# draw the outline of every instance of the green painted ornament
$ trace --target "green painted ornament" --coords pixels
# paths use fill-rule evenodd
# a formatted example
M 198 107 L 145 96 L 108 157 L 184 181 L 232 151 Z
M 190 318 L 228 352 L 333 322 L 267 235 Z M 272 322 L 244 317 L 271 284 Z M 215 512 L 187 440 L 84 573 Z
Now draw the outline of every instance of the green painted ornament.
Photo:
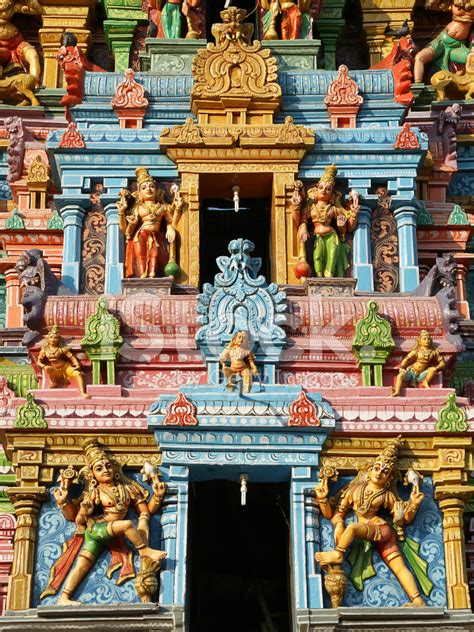
M 170 259 L 170 260 L 167 264 L 164 269 L 164 275 L 167 276 L 171 276 L 175 278 L 176 279 L 179 275 L 181 272 L 180 266 L 178 265 L 174 259 Z

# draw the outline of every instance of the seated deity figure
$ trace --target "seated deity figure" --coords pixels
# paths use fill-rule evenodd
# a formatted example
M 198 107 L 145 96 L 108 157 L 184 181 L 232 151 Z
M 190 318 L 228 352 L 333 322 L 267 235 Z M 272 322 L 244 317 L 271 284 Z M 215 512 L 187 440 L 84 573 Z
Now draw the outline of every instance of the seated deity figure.
M 281 16 L 281 40 L 305 39 L 308 35 L 309 28 L 311 24 L 310 11 L 312 0 L 260 0 L 261 16 L 265 40 L 280 39 L 276 27 L 277 16 Z
M 403 382 L 410 382 L 413 386 L 420 382 L 425 388 L 429 388 L 431 382 L 437 373 L 445 368 L 445 362 L 443 357 L 437 349 L 428 331 L 422 330 L 419 335 L 414 349 L 405 356 L 400 365 L 399 373 L 396 378 L 392 393 L 394 397 L 399 395 Z
M 38 365 L 45 373 L 49 379 L 51 388 L 57 388 L 68 385 L 70 379 L 74 379 L 78 386 L 82 397 L 87 398 L 88 396 L 85 389 L 84 378 L 79 361 L 75 356 L 69 347 L 65 345 L 60 335 L 59 327 L 55 324 L 48 333 L 38 356 Z
M 451 4 L 452 19 L 441 33 L 416 55 L 414 67 L 414 80 L 416 84 L 422 82 L 426 64 L 432 63 L 441 70 L 453 70 L 450 66 L 454 64 L 458 68 L 466 64 L 468 56 L 472 50 L 472 26 L 474 22 L 474 2 L 470 0 L 453 0 Z M 430 3 L 436 5 L 430 8 L 438 8 L 437 3 Z
M 416 607 L 425 605 L 414 577 L 407 566 L 398 545 L 394 528 L 379 514 L 384 510 L 391 515 L 398 537 L 403 536 L 403 524 L 409 524 L 413 521 L 425 495 L 419 490 L 418 479 L 414 485 L 409 500 L 404 503 L 399 497 L 394 484 L 397 468 L 398 453 L 401 446 L 400 439 L 389 440 L 388 445 L 365 472 L 361 472 L 341 493 L 334 508 L 328 497 L 328 477 L 322 476 L 320 485 L 315 488 L 316 498 L 322 515 L 334 525 L 335 550 L 315 553 L 315 559 L 323 568 L 342 564 L 346 552 L 356 539 L 372 542 L 384 562 L 397 578 L 410 600 L 410 605 Z M 351 509 L 356 514 L 357 521 L 346 526 L 344 521 L 346 515 Z
M 24 72 L 33 76 L 37 84 L 39 83 L 41 71 L 40 59 L 35 48 L 25 40 L 14 24 L 10 21 L 15 13 L 31 14 L 42 15 L 42 7 L 38 0 L 26 0 L 19 2 L 12 0 L 3 0 L 0 4 L 0 77 L 7 75 L 12 71 L 18 68 L 22 68 Z
M 248 342 L 248 334 L 244 331 L 239 331 L 233 337 L 220 356 L 220 361 L 224 375 L 227 380 L 226 386 L 228 390 L 233 390 L 236 384 L 235 379 L 240 375 L 243 381 L 243 392 L 250 392 L 252 383 L 252 376 L 258 376 L 258 370 L 255 363 L 255 357 Z M 230 366 L 227 366 L 227 361 L 230 361 Z
M 56 594 L 65 580 L 58 605 L 75 605 L 79 603 L 70 599 L 81 582 L 92 568 L 106 546 L 110 551 L 111 555 L 108 575 L 121 567 L 117 583 L 121 583 L 135 576 L 132 554 L 124 541 L 124 536 L 135 546 L 142 560 L 148 559 L 158 563 L 166 557 L 166 553 L 148 546 L 149 517 L 159 509 L 167 486 L 159 480 L 157 473 L 153 473 L 152 484 L 153 494 L 148 502 L 146 489 L 123 473 L 119 463 L 94 441 L 88 439 L 83 446 L 87 465 L 79 472 L 78 479 L 85 485 L 79 498 L 70 499 L 69 488 L 78 475 L 71 467 L 61 471 L 59 487 L 54 490 L 54 497 L 65 518 L 76 524 L 76 533 L 65 543 L 63 552 L 52 568 L 49 581 L 40 598 Z M 137 528 L 127 516 L 131 507 L 138 514 L 138 524 Z
M 343 207 L 340 200 L 340 194 L 334 190 L 337 169 L 335 165 L 328 166 L 316 186 L 308 189 L 306 203 L 297 188 L 291 200 L 292 215 L 298 226 L 298 233 L 300 241 L 304 244 L 309 238 L 308 224 L 312 224 L 314 235 L 313 260 L 316 277 L 344 277 L 350 265 L 350 250 L 346 240 L 346 235 L 354 230 L 360 209 L 358 197 L 355 192 L 351 192 L 351 198 L 347 208 Z
M 126 238 L 126 277 L 137 276 L 141 278 L 156 277 L 165 267 L 168 260 L 168 253 L 165 238 L 173 249 L 176 236 L 176 227 L 183 204 L 178 188 L 175 186 L 173 201 L 169 205 L 165 200 L 165 192 L 161 189 L 157 189 L 156 184 L 146 168 L 137 168 L 136 172 L 138 189 L 134 194 L 124 188 L 121 192 L 117 203 L 119 218 L 119 225 Z

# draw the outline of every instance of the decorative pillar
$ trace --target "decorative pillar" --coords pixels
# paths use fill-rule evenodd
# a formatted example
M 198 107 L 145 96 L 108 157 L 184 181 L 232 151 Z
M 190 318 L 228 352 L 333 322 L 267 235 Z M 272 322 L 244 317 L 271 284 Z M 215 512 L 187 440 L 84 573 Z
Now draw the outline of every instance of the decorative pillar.
M 189 479 L 189 468 L 185 466 L 170 466 L 169 471 L 169 479 L 167 492 L 164 498 L 161 511 L 161 543 L 160 548 L 166 552 L 167 556 L 160 573 L 160 586 L 159 603 L 163 606 L 185 606 L 186 600 L 187 574 L 187 546 Z
M 372 211 L 367 205 L 362 205 L 359 214 L 353 240 L 352 249 L 353 253 L 352 276 L 357 279 L 356 291 L 362 291 L 367 292 L 374 291 L 373 268 L 372 259 L 370 230 L 371 228 L 371 217 Z
M 6 288 L 6 307 L 5 326 L 8 328 L 18 328 L 23 326 L 23 309 L 21 304 L 20 285 L 18 274 L 13 268 L 5 272 Z
M 85 214 L 85 210 L 78 205 L 69 205 L 62 208 L 60 212 L 64 223 L 64 245 L 62 271 L 62 281 L 66 287 L 75 293 L 79 293 L 80 287 L 81 259 L 82 233 L 82 228 Z
M 36 541 L 37 537 L 38 515 L 42 502 L 47 499 L 46 487 L 13 487 L 8 492 L 14 506 L 17 519 L 17 526 L 14 541 L 14 556 L 7 597 L 7 610 L 25 610 L 31 607 L 31 597 L 33 585 L 33 579 Z
M 105 277 L 104 293 L 117 295 L 122 293 L 121 282 L 123 278 L 123 236 L 119 228 L 118 219 L 118 211 L 116 203 L 110 203 L 105 206 L 105 214 L 107 223 Z
M 130 64 L 130 55 L 135 29 L 137 25 L 137 21 L 125 20 L 106 20 L 104 23 L 105 35 L 115 61 L 115 72 L 123 72 L 129 68 Z
M 199 287 L 200 273 L 200 265 L 199 261 L 200 253 L 200 218 L 199 173 L 181 173 L 181 191 L 187 203 L 178 223 L 178 239 L 177 250 L 179 253 L 179 264 L 183 273 L 179 280 L 195 287 Z
M 400 292 L 411 292 L 419 285 L 419 273 L 417 257 L 416 222 L 417 210 L 412 206 L 403 206 L 394 210 L 394 214 L 397 224 L 399 243 L 399 258 Z
M 316 484 L 316 473 L 314 468 L 308 467 L 292 467 L 290 503 L 291 509 L 291 526 L 292 558 L 291 563 L 294 600 L 294 609 L 323 608 L 323 596 L 321 575 L 314 559 L 314 554 L 319 548 L 319 523 L 318 512 L 315 506 L 315 501 L 312 495 L 313 489 Z
M 294 173 L 275 173 L 273 180 L 272 204 L 271 215 L 271 251 L 273 255 L 271 263 L 271 281 L 280 284 L 288 283 L 289 276 L 290 272 L 289 268 L 289 263 L 287 255 L 288 223 L 292 221 L 290 213 L 287 217 L 286 200 L 287 187 L 290 188 L 294 180 Z M 288 244 L 291 253 L 292 248 L 292 244 Z M 291 282 L 296 282 L 294 275 Z M 297 257 L 294 258 L 294 265 L 297 261 Z
M 343 16 L 344 9 L 346 0 L 323 0 L 322 7 L 316 22 L 322 43 L 324 47 L 324 66 L 325 70 L 336 70 L 336 52 L 337 46 L 341 37 L 345 22 Z
M 445 552 L 447 593 L 448 599 L 448 608 L 453 609 L 470 609 L 471 607 L 467 574 L 466 561 L 464 549 L 464 526 L 463 519 L 465 500 L 461 497 L 449 497 L 439 499 L 439 505 L 443 515 L 443 536 Z

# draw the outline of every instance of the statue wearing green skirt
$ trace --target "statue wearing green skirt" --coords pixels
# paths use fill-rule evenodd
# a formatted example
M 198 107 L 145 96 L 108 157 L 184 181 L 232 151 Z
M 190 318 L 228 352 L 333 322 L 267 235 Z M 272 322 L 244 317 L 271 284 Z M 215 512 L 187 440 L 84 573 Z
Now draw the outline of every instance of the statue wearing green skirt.
M 309 236 L 308 225 L 312 225 L 314 237 L 313 260 L 314 270 L 317 277 L 344 277 L 350 265 L 350 250 L 346 240 L 346 235 L 354 230 L 360 208 L 358 195 L 355 191 L 351 192 L 347 208 L 342 207 L 340 194 L 334 190 L 335 180 L 337 169 L 335 165 L 327 167 L 317 186 L 309 189 L 307 193 L 307 199 L 304 203 L 297 187 L 291 201 L 293 217 L 298 226 L 298 234 L 302 250 Z

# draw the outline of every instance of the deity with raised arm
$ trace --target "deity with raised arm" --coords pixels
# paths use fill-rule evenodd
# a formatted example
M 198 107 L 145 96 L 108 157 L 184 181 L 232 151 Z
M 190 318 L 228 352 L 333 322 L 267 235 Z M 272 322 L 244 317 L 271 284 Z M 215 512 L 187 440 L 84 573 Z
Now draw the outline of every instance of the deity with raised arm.
M 126 249 L 126 277 L 150 278 L 163 275 L 168 258 L 170 263 L 174 262 L 175 250 L 176 228 L 184 202 L 177 186 L 173 186 L 173 199 L 171 203 L 167 203 L 165 199 L 165 191 L 157 187 L 154 180 L 146 168 L 136 168 L 137 191 L 133 193 L 126 189 L 122 190 L 117 204 L 119 217 L 119 225 L 125 236 L 127 244 Z M 170 244 L 169 256 L 166 242 Z
M 291 199 L 291 208 L 294 220 L 298 228 L 299 241 L 303 244 L 309 239 L 308 227 L 312 227 L 314 237 L 313 256 L 314 271 L 317 277 L 344 277 L 350 265 L 350 250 L 346 240 L 346 235 L 355 229 L 360 208 L 357 192 L 352 191 L 346 209 L 341 203 L 340 195 L 335 189 L 335 178 L 337 169 L 335 165 L 328 166 L 316 186 L 311 188 L 307 191 L 307 198 L 305 202 L 298 186 Z
M 15 69 L 22 68 L 24 72 L 33 76 L 38 85 L 41 73 L 41 68 L 39 56 L 34 46 L 28 43 L 23 37 L 11 20 L 16 13 L 35 15 L 42 15 L 42 7 L 38 0 L 25 0 L 18 2 L 11 0 L 2 0 L 0 3 L 0 65 L 2 77 L 8 74 Z
M 79 604 L 71 598 L 82 581 L 90 571 L 105 548 L 109 549 L 111 556 L 108 575 L 120 569 L 117 584 L 135 576 L 132 553 L 125 542 L 124 537 L 134 546 L 142 560 L 152 560 L 157 566 L 166 556 L 165 552 L 151 548 L 148 543 L 149 528 L 148 523 L 151 515 L 159 509 L 166 490 L 166 485 L 160 481 L 157 472 L 153 470 L 152 481 L 153 493 L 147 503 L 148 491 L 123 473 L 120 464 L 106 451 L 93 440 L 87 440 L 84 445 L 86 465 L 78 474 L 70 467 L 60 473 L 60 486 L 53 491 L 58 506 L 66 519 L 76 524 L 76 532 L 64 545 L 63 552 L 52 568 L 49 581 L 40 598 L 56 594 L 64 583 L 58 605 L 74 605 Z M 71 498 L 70 487 L 77 480 L 83 484 L 82 492 L 78 498 Z M 137 527 L 127 515 L 132 508 L 138 516 Z

